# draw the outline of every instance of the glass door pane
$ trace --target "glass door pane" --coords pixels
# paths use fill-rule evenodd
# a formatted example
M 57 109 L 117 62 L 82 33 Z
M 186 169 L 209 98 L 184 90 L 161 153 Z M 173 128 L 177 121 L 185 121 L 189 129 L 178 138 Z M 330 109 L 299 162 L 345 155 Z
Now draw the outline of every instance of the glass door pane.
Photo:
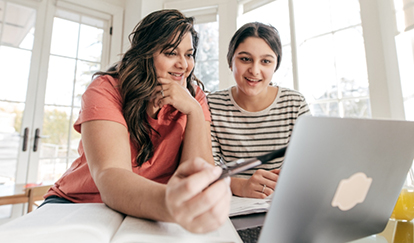
M 15 183 L 19 165 L 22 161 L 22 147 L 24 130 L 22 127 L 22 121 L 25 109 L 30 105 L 26 105 L 26 96 L 29 79 L 33 49 L 36 15 L 36 9 L 6 1 L 0 1 L 0 101 L 0 186 L 10 186 Z M 12 206 L 7 205 L 5 206 L 0 206 L 0 219 L 10 217 Z
M 55 19 L 54 17 L 51 47 L 45 98 L 43 122 L 37 181 L 39 183 L 52 183 L 58 179 L 78 156 L 77 149 L 80 139 L 80 134 L 73 129 L 73 125 L 76 120 L 80 110 L 81 96 L 91 81 L 94 73 L 100 70 L 102 57 L 104 28 L 108 26 L 108 21 L 61 9 L 57 9 Z
M 15 176 L 21 128 L 21 121 L 25 105 L 26 94 L 30 68 L 33 42 L 33 38 L 36 10 L 4 1 L 0 1 L 0 17 L 2 17 L 0 24 L 1 33 L 0 52 L 0 84 L 2 88 L 0 90 L 0 168 L 0 184 L 15 181 Z

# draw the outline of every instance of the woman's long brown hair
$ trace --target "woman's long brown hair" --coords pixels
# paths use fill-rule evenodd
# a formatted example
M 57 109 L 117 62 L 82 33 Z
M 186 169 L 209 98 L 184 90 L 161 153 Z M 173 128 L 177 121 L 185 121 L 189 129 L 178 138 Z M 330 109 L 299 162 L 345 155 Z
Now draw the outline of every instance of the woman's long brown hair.
M 151 140 L 152 131 L 158 133 L 152 128 L 147 119 L 146 108 L 152 94 L 158 83 L 155 69 L 153 61 L 153 54 L 156 52 L 162 52 L 167 49 L 175 49 L 180 43 L 186 33 L 190 32 L 192 35 L 194 59 L 196 54 L 198 42 L 198 36 L 193 26 L 193 17 L 185 17 L 182 13 L 177 10 L 160 10 L 150 14 L 140 21 L 129 36 L 131 47 L 123 56 L 122 60 L 110 68 L 105 72 L 99 72 L 94 75 L 110 75 L 115 78 L 119 79 L 119 87 L 123 102 L 123 115 L 126 121 L 131 138 L 138 151 L 136 159 L 136 165 L 140 166 L 147 161 L 153 156 L 154 146 Z M 194 83 L 200 84 L 199 80 L 191 73 L 187 79 L 187 87 L 191 94 L 195 97 Z

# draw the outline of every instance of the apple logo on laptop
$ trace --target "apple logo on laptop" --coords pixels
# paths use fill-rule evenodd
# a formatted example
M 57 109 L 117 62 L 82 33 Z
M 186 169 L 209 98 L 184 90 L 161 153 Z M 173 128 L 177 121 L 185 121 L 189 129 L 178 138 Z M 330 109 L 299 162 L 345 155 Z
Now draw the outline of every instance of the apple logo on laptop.
M 334 207 L 338 207 L 340 210 L 345 211 L 349 210 L 355 206 L 356 204 L 361 203 L 365 200 L 366 196 L 372 182 L 372 178 L 368 178 L 364 173 L 359 172 L 352 175 L 349 179 L 345 179 L 341 180 L 338 186 L 335 194 L 332 201 L 331 205 Z

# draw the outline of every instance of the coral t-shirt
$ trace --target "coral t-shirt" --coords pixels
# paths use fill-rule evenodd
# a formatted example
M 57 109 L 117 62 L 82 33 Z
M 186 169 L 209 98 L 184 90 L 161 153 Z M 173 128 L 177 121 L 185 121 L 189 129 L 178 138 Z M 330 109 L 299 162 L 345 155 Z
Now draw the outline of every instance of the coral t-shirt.
M 168 105 L 161 108 L 158 114 L 158 119 L 153 119 L 147 115 L 148 123 L 160 134 L 152 133 L 151 140 L 154 145 L 155 150 L 151 159 L 146 162 L 140 167 L 136 167 L 135 160 L 137 152 L 130 139 L 131 157 L 131 167 L 133 172 L 146 178 L 161 183 L 167 183 L 170 178 L 178 166 L 181 151 L 180 148 L 183 140 L 187 119 L 186 115 L 178 111 L 171 106 Z M 81 124 L 87 121 L 98 120 L 104 120 L 116 122 L 128 127 L 122 113 L 122 99 L 118 87 L 118 80 L 107 75 L 99 77 L 92 82 L 82 96 L 82 105 L 79 117 L 74 125 L 75 130 L 81 133 Z M 55 195 L 79 203 L 98 203 L 102 202 L 99 192 L 91 176 L 81 140 L 78 150 L 80 157 L 73 162 L 71 166 L 54 185 L 44 197 Z M 197 85 L 195 98 L 201 105 L 206 121 L 211 121 L 209 110 L 204 92 Z

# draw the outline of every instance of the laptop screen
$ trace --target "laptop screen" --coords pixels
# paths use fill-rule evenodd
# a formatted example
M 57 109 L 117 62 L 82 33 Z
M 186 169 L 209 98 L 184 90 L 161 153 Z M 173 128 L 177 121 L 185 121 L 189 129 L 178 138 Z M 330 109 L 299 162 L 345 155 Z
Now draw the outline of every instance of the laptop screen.
M 287 243 L 292 242 L 346 242 L 381 232 L 386 226 L 413 160 L 414 154 L 414 122 L 364 119 L 321 117 L 299 117 L 295 125 L 269 211 L 268 210 L 258 243 L 277 242 Z

